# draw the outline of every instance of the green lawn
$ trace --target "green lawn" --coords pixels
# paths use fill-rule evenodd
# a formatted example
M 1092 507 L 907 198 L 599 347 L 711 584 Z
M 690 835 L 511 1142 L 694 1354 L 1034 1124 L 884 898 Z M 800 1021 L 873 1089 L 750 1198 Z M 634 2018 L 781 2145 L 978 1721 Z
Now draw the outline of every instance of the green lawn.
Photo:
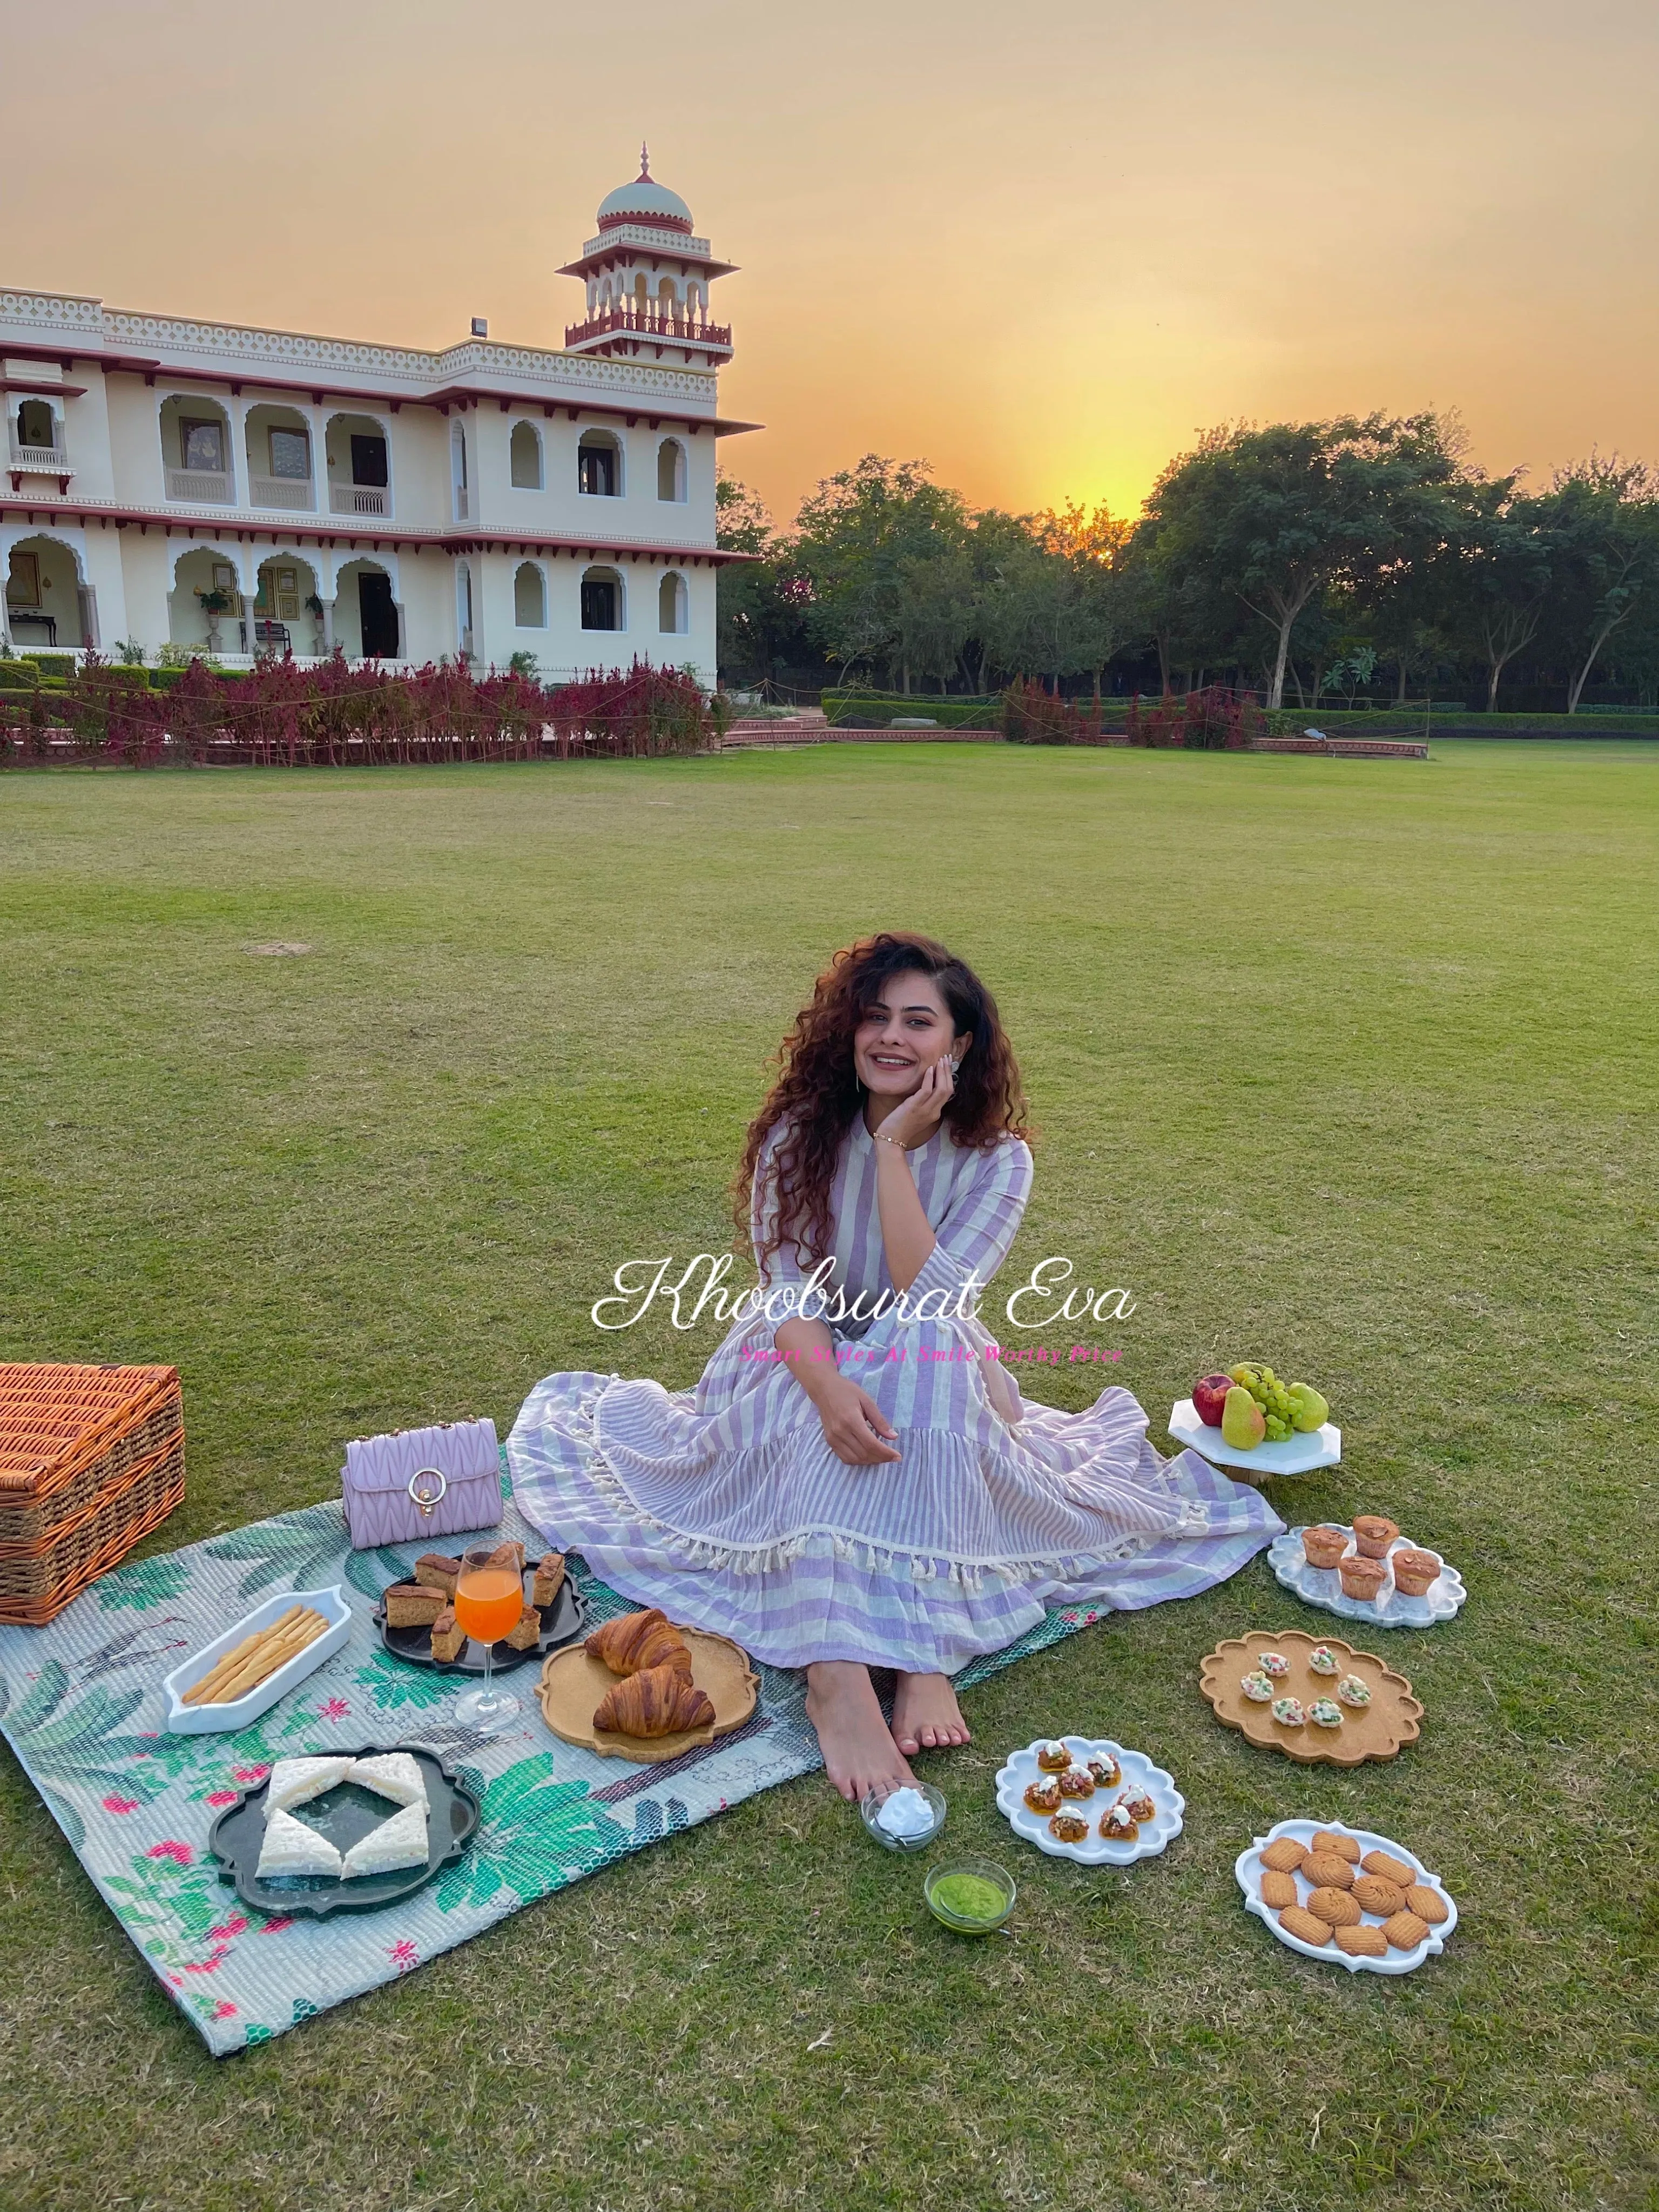
M 1218 1637 L 1269 1625 L 1334 1626 L 1280 1593 L 1261 1561 L 1203 1601 L 1109 1621 L 972 1694 L 973 1748 L 922 1765 L 951 1792 L 951 1842 L 999 1852 L 1022 1881 L 1015 1942 L 954 1940 L 925 1916 L 917 1865 L 878 1854 L 819 1778 L 781 1789 L 549 1900 L 409 1978 L 234 2060 L 210 2062 L 100 1902 L 7 1752 L 0 1761 L 0 2207 L 561 2209 L 1192 2206 L 1262 2212 L 1339 2205 L 1652 2206 L 1655 1723 L 1651 1430 L 1659 753 L 1629 745 L 1439 745 L 1429 764 L 890 746 L 667 763 L 312 774 L 9 775 L 0 781 L 0 1357 L 175 1360 L 185 1374 L 191 1492 L 154 1549 L 328 1495 L 348 1435 L 477 1411 L 507 1426 L 530 1382 L 551 1368 L 617 1364 L 688 1383 L 715 1334 L 601 1336 L 587 1312 L 622 1257 L 719 1247 L 728 1178 L 769 1051 L 832 947 L 883 923 L 933 930 L 982 969 L 1020 1048 L 1041 1135 L 1037 1190 L 1008 1278 L 1054 1251 L 1139 1297 L 1133 1320 L 1092 1332 L 1158 1419 L 1198 1371 L 1254 1353 L 1327 1388 L 1348 1451 L 1334 1476 L 1278 1487 L 1287 1518 L 1384 1510 L 1462 1567 L 1471 1598 L 1455 1625 L 1384 1639 L 1428 1707 L 1422 1741 L 1390 1767 L 1305 1772 L 1218 1728 L 1196 1695 L 1197 1661 Z M 1401 1982 L 1303 1962 L 1242 1912 L 1231 1861 L 1255 1832 L 1294 1813 L 1361 1820 L 1403 1840 L 1445 1877 L 1466 1917 L 1448 1953 Z M 990 1802 L 1000 1756 L 1042 1730 L 1111 1732 L 1167 1764 L 1188 1797 L 1187 1831 L 1164 1860 L 1102 1875 L 1014 1846 Z M 307 942 L 307 957 L 249 957 L 266 940 Z M 1036 1388 L 1082 1404 L 1081 1374 Z

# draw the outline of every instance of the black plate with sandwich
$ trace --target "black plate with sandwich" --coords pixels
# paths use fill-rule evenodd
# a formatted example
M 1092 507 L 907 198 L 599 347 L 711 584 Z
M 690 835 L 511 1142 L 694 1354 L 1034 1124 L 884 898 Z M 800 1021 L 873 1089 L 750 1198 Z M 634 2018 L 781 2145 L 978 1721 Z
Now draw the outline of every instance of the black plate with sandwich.
M 484 1670 L 484 1647 L 445 1626 L 460 1560 L 433 1552 L 417 1561 L 410 1580 L 394 1584 L 384 1591 L 373 1615 L 386 1649 L 400 1660 L 443 1674 L 480 1677 Z M 525 1611 L 518 1634 L 494 1644 L 493 1668 L 500 1675 L 533 1660 L 538 1662 L 550 1651 L 585 1633 L 589 1625 L 588 1606 L 571 1583 L 560 1554 L 524 1564 Z M 435 1627 L 440 1648 L 434 1650 Z

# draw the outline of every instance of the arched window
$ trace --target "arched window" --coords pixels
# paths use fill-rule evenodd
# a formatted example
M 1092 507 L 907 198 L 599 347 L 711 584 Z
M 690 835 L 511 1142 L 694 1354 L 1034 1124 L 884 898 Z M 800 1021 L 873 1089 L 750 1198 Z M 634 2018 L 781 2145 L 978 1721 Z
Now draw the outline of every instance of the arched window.
M 541 568 L 534 562 L 524 562 L 516 571 L 514 580 L 514 619 L 516 627 L 538 629 L 546 627 L 547 613 L 545 580 Z
M 578 488 L 580 494 L 608 497 L 621 496 L 623 489 L 620 444 L 614 433 L 592 429 L 580 434 L 578 455 Z
M 541 440 L 534 424 L 521 419 L 514 426 L 510 441 L 510 481 L 514 488 L 541 489 L 544 483 Z
M 585 630 L 618 631 L 625 627 L 622 579 L 616 570 L 605 568 L 591 568 L 585 571 L 580 584 L 580 605 L 581 628 Z
M 56 447 L 55 420 L 50 403 L 40 398 L 24 398 L 18 405 L 16 416 L 16 437 L 19 447 L 51 450 Z
M 687 500 L 686 458 L 684 448 L 678 440 L 668 438 L 660 442 L 658 456 L 658 496 L 659 501 L 682 502 Z
M 671 570 L 663 576 L 659 589 L 659 631 L 664 634 L 683 634 L 689 629 L 688 593 L 684 576 Z

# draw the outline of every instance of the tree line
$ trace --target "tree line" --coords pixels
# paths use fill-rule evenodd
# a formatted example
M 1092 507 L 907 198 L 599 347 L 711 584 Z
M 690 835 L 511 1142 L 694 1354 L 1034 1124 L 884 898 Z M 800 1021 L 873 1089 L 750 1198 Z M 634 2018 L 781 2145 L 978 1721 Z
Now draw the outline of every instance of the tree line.
M 1452 685 L 1496 710 L 1524 687 L 1576 713 L 1591 685 L 1617 687 L 1646 707 L 1659 698 L 1659 477 L 1644 465 L 1595 453 L 1534 489 L 1520 468 L 1495 477 L 1472 464 L 1455 416 L 1371 415 L 1314 422 L 1218 427 L 1165 466 L 1137 520 L 1073 504 L 1036 515 L 977 508 L 933 480 L 927 464 L 871 456 L 818 483 L 787 530 L 777 528 L 755 494 L 731 477 L 719 485 L 720 543 L 755 557 L 720 571 L 718 653 L 726 680 L 861 681 L 895 690 L 990 691 L 1036 678 L 1055 691 L 1189 690 L 1217 681 L 1257 692 L 1267 707 L 1407 698 Z

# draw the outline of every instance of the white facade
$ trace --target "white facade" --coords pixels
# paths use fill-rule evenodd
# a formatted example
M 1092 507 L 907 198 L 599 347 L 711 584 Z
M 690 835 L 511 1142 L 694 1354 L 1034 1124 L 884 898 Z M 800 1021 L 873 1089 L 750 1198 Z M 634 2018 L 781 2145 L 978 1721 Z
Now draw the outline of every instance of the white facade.
M 718 418 L 715 370 L 730 352 L 730 332 L 708 322 L 708 283 L 726 270 L 690 232 L 690 211 L 644 171 L 601 206 L 599 234 L 569 272 L 588 277 L 590 311 L 561 351 L 493 343 L 482 335 L 434 353 L 118 311 L 79 296 L 0 290 L 0 352 L 9 435 L 0 459 L 0 647 L 21 651 L 139 643 L 154 661 L 164 647 L 198 646 L 235 666 L 258 651 L 374 655 L 404 665 L 464 654 L 482 670 L 529 653 L 545 681 L 640 660 L 715 675 L 715 439 L 747 427 Z

